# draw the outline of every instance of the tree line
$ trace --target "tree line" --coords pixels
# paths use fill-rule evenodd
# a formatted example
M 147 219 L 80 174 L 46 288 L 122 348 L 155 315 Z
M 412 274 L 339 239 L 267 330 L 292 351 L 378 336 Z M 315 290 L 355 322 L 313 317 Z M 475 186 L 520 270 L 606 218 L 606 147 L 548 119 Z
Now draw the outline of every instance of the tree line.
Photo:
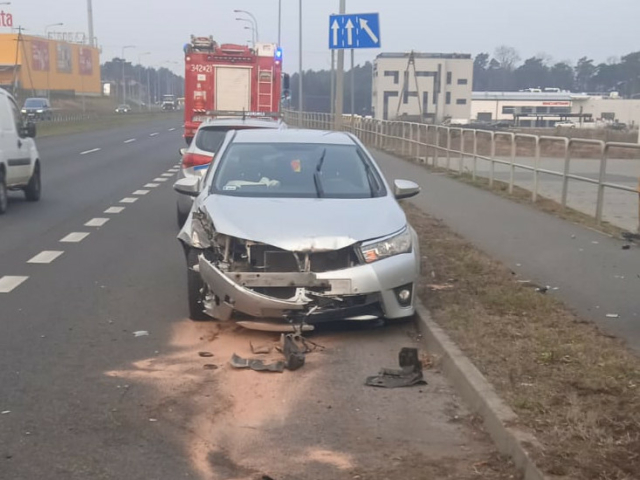
M 184 96 L 184 78 L 176 74 L 167 68 L 162 67 L 158 68 L 135 65 L 129 62 L 124 62 L 124 75 L 127 88 L 127 98 L 135 100 L 139 99 L 146 104 L 149 97 L 152 103 L 159 102 L 164 94 L 173 94 L 179 97 Z M 103 82 L 111 82 L 115 87 L 116 91 L 111 94 L 117 98 L 122 98 L 123 60 L 117 57 L 101 65 L 101 77 Z
M 520 63 L 521 59 L 517 51 L 510 46 L 499 46 L 491 57 L 488 53 L 481 53 L 476 56 L 474 62 L 474 76 L 473 87 L 474 91 L 515 91 L 530 88 L 558 88 L 569 91 L 599 93 L 617 92 L 622 96 L 630 98 L 640 94 L 640 52 L 629 53 L 619 59 L 612 57 L 605 62 L 597 63 L 591 58 L 584 56 L 574 64 L 568 61 L 554 62 L 549 55 L 542 53 L 527 59 Z

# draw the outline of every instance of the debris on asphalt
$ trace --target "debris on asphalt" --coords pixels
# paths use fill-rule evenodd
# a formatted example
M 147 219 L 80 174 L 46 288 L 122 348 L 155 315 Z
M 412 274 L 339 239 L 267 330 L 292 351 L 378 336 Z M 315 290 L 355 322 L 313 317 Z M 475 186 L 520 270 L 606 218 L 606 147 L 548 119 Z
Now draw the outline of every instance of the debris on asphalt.
M 619 314 L 606 314 L 606 317 L 609 318 L 616 319 L 620 317 Z
M 599 242 L 597 241 L 592 241 L 591 243 L 595 245 L 599 244 Z
M 266 364 L 263 360 L 257 359 L 246 359 L 234 354 L 233 355 L 230 361 L 230 365 L 234 368 L 239 369 L 249 369 L 260 372 L 273 372 L 282 373 L 285 368 L 285 362 L 279 361 L 270 364 Z
M 632 242 L 635 241 L 640 241 L 640 233 L 622 232 L 621 236 L 624 240 Z
M 214 354 L 210 352 L 203 351 L 198 353 L 199 356 L 205 358 L 210 358 L 214 356 Z
M 630 244 L 626 244 L 622 246 L 622 250 L 630 250 L 631 246 Z
M 288 370 L 294 371 L 305 365 L 305 355 L 307 348 L 302 339 L 303 337 L 300 335 L 287 334 L 281 336 L 282 346 L 282 352 L 285 358 L 285 365 Z
M 400 349 L 399 360 L 400 369 L 392 369 L 382 368 L 377 376 L 368 377 L 365 382 L 367 386 L 387 388 L 396 388 L 427 384 L 423 377 L 422 368 L 422 364 L 419 357 L 417 348 L 405 348 Z
M 11 411 L 10 410 L 6 410 L 1 412 L 0 413 L 1 415 L 5 415 L 11 413 Z
M 454 288 L 454 285 L 450 284 L 431 284 L 426 287 L 434 291 L 439 291 L 450 290 Z
M 158 420 L 154 418 L 149 418 L 149 422 L 157 422 Z
M 213 364 L 205 364 L 204 366 L 203 364 L 203 369 L 208 370 L 217 370 L 219 367 L 217 365 Z
M 150 336 L 148 331 L 136 331 L 134 332 L 133 333 L 134 337 Z
M 250 343 L 250 347 L 253 354 L 268 354 L 272 352 L 274 347 L 270 344 L 266 344 L 254 345 L 251 341 Z

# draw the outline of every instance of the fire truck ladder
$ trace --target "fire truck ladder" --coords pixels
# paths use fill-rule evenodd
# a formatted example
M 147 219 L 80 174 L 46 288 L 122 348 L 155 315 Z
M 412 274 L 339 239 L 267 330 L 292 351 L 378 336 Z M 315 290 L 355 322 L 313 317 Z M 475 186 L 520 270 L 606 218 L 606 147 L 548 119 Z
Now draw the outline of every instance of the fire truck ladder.
M 273 110 L 274 69 L 258 69 L 258 111 L 269 111 Z

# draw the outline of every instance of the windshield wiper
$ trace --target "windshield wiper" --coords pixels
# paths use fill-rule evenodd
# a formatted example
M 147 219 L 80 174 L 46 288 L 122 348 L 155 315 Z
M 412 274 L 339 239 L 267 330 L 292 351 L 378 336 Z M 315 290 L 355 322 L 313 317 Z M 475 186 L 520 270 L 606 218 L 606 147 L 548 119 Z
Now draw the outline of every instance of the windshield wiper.
M 324 161 L 326 154 L 326 149 L 325 147 L 316 167 L 316 171 L 314 173 L 314 183 L 317 191 L 318 199 L 324 197 L 324 190 L 322 185 L 321 176 L 321 171 Z

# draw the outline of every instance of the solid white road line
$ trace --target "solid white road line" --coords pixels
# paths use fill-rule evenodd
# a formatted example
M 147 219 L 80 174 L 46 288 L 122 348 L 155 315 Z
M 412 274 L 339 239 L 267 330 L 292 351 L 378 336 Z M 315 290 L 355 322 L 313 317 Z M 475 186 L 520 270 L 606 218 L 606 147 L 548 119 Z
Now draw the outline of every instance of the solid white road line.
M 168 181 L 168 178 L 165 178 L 159 177 L 152 180 L 155 182 L 164 182 Z
M 133 195 L 144 195 L 148 194 L 150 190 L 137 190 L 133 192 Z
M 104 211 L 104 213 L 111 214 L 117 214 L 122 212 L 125 208 L 126 207 L 111 207 Z
M 86 225 L 84 226 L 93 227 L 101 227 L 109 221 L 109 218 L 94 218 L 84 224 Z
M 93 153 L 101 150 L 101 148 L 97 148 L 93 149 L 81 152 L 80 155 L 85 155 Z
M 134 203 L 139 199 L 137 198 L 127 197 L 120 200 L 120 203 L 130 203 L 128 204 Z
M 159 135 L 159 133 L 157 132 L 153 132 L 155 133 L 152 133 L 148 136 L 153 137 Z
M 65 252 L 61 251 L 43 251 L 38 254 L 29 260 L 27 263 L 38 264 L 48 264 L 52 262 L 57 258 Z
M 29 278 L 28 276 L 4 276 L 0 278 L 0 293 L 9 293 Z
M 124 143 L 126 144 L 131 143 L 136 141 L 136 138 L 132 138 L 132 139 L 125 140 Z
M 81 241 L 89 235 L 89 233 L 87 232 L 74 232 L 69 234 L 60 240 L 60 242 L 67 243 L 77 243 Z
M 146 188 L 155 188 L 159 186 L 159 184 L 157 183 L 148 183 L 143 186 Z

